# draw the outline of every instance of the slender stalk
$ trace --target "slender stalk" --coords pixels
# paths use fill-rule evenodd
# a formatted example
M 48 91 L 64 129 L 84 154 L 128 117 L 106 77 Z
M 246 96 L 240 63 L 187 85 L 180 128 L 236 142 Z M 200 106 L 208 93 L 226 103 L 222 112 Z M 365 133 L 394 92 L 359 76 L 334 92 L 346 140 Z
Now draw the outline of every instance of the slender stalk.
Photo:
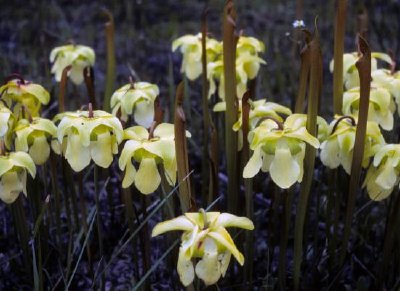
M 129 188 L 126 188 L 122 189 L 122 199 L 125 206 L 125 215 L 129 229 L 130 233 L 133 233 L 135 230 L 134 222 L 135 220 L 134 210 L 132 204 L 132 196 L 131 189 Z M 132 239 L 132 251 L 133 249 L 132 255 L 133 261 L 135 265 L 135 269 L 134 271 L 135 275 L 138 275 L 139 270 L 138 269 L 138 259 L 136 249 L 136 241 Z
M 307 93 L 307 85 L 309 78 L 310 68 L 311 64 L 310 63 L 310 59 L 311 55 L 307 45 L 302 49 L 300 53 L 301 63 L 300 72 L 299 87 L 297 96 L 296 101 L 294 113 L 303 113 L 304 109 L 306 93 Z M 308 45 L 311 40 L 310 38 L 311 38 L 309 33 L 305 31 L 306 38 L 306 42 Z
M 175 116 L 174 120 L 175 130 L 175 143 L 177 166 L 177 172 L 178 180 L 182 182 L 179 188 L 179 196 L 181 207 L 182 213 L 186 212 L 196 206 L 191 194 L 190 178 L 185 180 L 184 179 L 189 173 L 189 166 L 188 157 L 186 136 L 185 129 L 185 124 L 186 120 L 182 105 L 183 105 L 184 91 L 183 82 L 181 82 L 177 88 L 175 103 Z
M 66 67 L 65 67 L 62 73 L 60 84 L 60 88 L 58 102 L 59 113 L 61 113 L 65 111 L 65 96 L 67 85 L 68 77 L 68 73 L 71 69 L 72 67 L 71 65 Z
M 236 93 L 236 51 L 237 37 L 235 34 L 236 22 L 236 13 L 233 0 L 227 0 L 224 7 L 223 30 L 223 60 L 224 68 L 225 88 L 224 86 L 226 107 L 225 116 L 225 147 L 227 164 L 228 184 L 227 191 L 228 211 L 232 213 L 237 213 L 237 207 L 239 191 L 237 153 L 237 146 L 238 140 L 237 133 L 233 131 L 232 127 L 237 120 L 238 114 L 238 105 Z
M 94 71 L 92 67 L 85 67 L 83 71 L 85 84 L 86 86 L 89 98 L 88 102 L 91 103 L 94 108 L 97 108 L 97 104 L 95 96 L 94 77 Z
M 247 163 L 250 158 L 250 150 L 249 143 L 247 137 L 250 129 L 249 124 L 249 117 L 250 109 L 249 98 L 254 97 L 255 93 L 255 85 L 256 83 L 254 79 L 250 86 L 250 91 L 246 92 L 242 100 L 242 127 L 243 141 L 242 160 L 242 164 L 241 171 Z M 246 258 L 245 265 L 245 286 L 247 286 L 247 282 L 251 282 L 253 276 L 254 242 L 254 236 L 253 232 L 246 232 L 245 249 Z M 253 220 L 254 214 L 253 191 L 253 178 L 249 179 L 244 179 L 245 199 L 245 203 L 246 215 L 249 219 Z
M 335 21 L 334 44 L 334 60 L 333 83 L 333 104 L 334 114 L 342 114 L 343 84 L 343 64 L 344 44 L 345 28 L 346 20 L 347 0 L 337 0 L 336 16 Z
M 202 99 L 203 121 L 203 144 L 202 167 L 202 194 L 203 204 L 207 203 L 209 182 L 210 177 L 209 170 L 210 172 L 209 151 L 208 147 L 209 141 L 210 117 L 208 103 L 208 94 L 209 86 L 207 78 L 207 52 L 206 48 L 207 26 L 207 15 L 208 11 L 206 7 L 202 14 L 201 28 L 202 34 L 202 41 L 201 39 L 202 47 Z
M 359 182 L 361 174 L 364 151 L 364 145 L 367 126 L 371 80 L 371 53 L 369 45 L 365 39 L 359 35 L 358 38 L 359 44 L 359 52 L 361 56 L 356 64 L 360 79 L 360 101 L 358 117 L 358 121 L 355 138 L 353 154 L 349 187 L 346 213 L 342 249 L 340 257 L 340 265 L 343 265 L 347 252 L 347 246 L 349 241 L 354 210 L 356 199 L 357 189 L 359 189 Z
M 93 170 L 94 178 L 94 188 L 95 194 L 96 212 L 96 216 L 97 232 L 98 236 L 99 250 L 100 258 L 103 257 L 104 256 L 103 237 L 103 233 L 101 224 L 100 207 L 100 195 L 99 190 L 98 167 L 95 163 L 94 166 Z M 101 278 L 99 289 L 104 290 L 104 285 L 105 278 L 104 274 Z
M 107 63 L 106 82 L 105 93 L 103 103 L 103 109 L 108 112 L 110 111 L 110 101 L 114 88 L 116 76 L 115 72 L 116 68 L 115 44 L 114 37 L 114 32 L 115 28 L 113 16 L 111 12 L 105 9 L 104 12 L 107 16 L 108 20 L 105 24 L 106 43 L 107 47 Z
M 293 187 L 284 192 L 284 201 L 283 226 L 281 236 L 280 248 L 279 261 L 278 273 L 280 289 L 282 290 L 286 290 L 286 269 L 287 249 L 289 234 L 290 227 L 291 213 L 292 206 L 294 194 Z
M 87 214 L 87 210 L 84 191 L 83 188 L 83 177 L 81 172 L 79 173 L 78 174 L 78 179 L 79 197 L 81 217 L 81 221 L 83 225 L 84 234 L 87 236 L 88 234 Z M 86 252 L 88 261 L 89 269 L 89 273 L 91 274 L 93 273 L 92 258 L 91 252 L 90 249 L 90 244 L 89 242 L 86 246 Z
M 54 196 L 54 213 L 56 225 L 56 243 L 60 249 L 61 241 L 61 222 L 60 217 L 61 213 L 60 196 L 57 177 L 57 166 L 56 161 L 59 160 L 55 158 L 54 153 L 51 153 L 50 160 L 50 170 L 51 180 L 52 192 Z
M 297 208 L 295 226 L 294 257 L 294 284 L 295 290 L 299 290 L 302 258 L 303 248 L 303 238 L 304 224 L 308 206 L 308 202 L 313 178 L 316 150 L 316 149 L 307 144 L 306 148 L 304 164 L 304 174 L 300 192 L 300 196 Z M 310 76 L 308 101 L 307 122 L 306 127 L 308 132 L 313 136 L 317 136 L 317 124 L 316 124 L 320 99 L 322 88 L 322 59 L 320 47 L 318 30 L 315 22 L 315 28 L 313 40 L 309 44 L 311 65 L 310 70 Z

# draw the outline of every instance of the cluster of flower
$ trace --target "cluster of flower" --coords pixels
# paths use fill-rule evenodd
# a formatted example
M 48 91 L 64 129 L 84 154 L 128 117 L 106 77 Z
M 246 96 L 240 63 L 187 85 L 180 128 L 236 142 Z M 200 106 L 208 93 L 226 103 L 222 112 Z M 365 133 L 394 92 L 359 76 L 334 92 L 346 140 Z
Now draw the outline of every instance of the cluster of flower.
M 371 86 L 368 113 L 368 120 L 364 152 L 363 167 L 369 169 L 362 187 L 366 187 L 370 198 L 378 201 L 388 197 L 399 182 L 400 168 L 400 145 L 386 143 L 381 133 L 380 128 L 387 131 L 393 130 L 394 120 L 393 114 L 396 110 L 396 104 L 400 107 L 400 72 L 393 71 L 394 63 L 388 54 L 372 52 L 371 57 Z M 346 172 L 350 174 L 352 156 L 354 145 L 357 118 L 360 98 L 359 77 L 355 65 L 358 59 L 357 53 L 351 53 L 343 55 L 343 66 L 344 86 L 347 91 L 343 94 L 343 102 L 342 113 L 352 118 L 344 118 L 337 115 L 330 125 L 331 134 L 321 145 L 321 160 L 327 167 L 334 168 L 342 165 Z M 391 70 L 378 67 L 378 60 L 390 65 Z M 330 67 L 332 71 L 334 64 L 332 60 Z M 373 164 L 369 162 L 373 156 Z M 341 123 L 335 126 L 339 122 Z
M 26 176 L 28 171 L 34 178 L 36 171 L 36 165 L 43 165 L 50 157 L 50 147 L 56 153 L 64 156 L 74 171 L 79 172 L 89 165 L 91 160 L 100 167 L 107 168 L 111 165 L 114 155 L 118 153 L 118 145 L 127 140 L 121 154 L 119 168 L 126 171 L 122 187 L 129 187 L 133 182 L 141 193 L 146 194 L 154 192 L 160 184 L 160 177 L 157 167 L 158 163 L 164 165 L 166 180 L 173 186 L 176 180 L 176 163 L 173 125 L 165 123 L 158 124 L 150 135 L 147 130 L 154 120 L 154 102 L 159 92 L 158 86 L 144 82 L 139 82 L 126 85 L 116 91 L 111 98 L 111 105 L 114 114 L 119 116 L 124 121 L 128 121 L 128 115 L 133 114 L 135 120 L 138 125 L 124 129 L 119 119 L 110 113 L 99 110 L 80 110 L 73 112 L 61 112 L 51 120 L 40 117 L 41 106 L 49 103 L 50 95 L 43 87 L 26 80 L 18 75 L 12 75 L 0 89 L 0 135 L 1 141 L 0 170 L 0 199 L 7 203 L 13 203 L 22 191 L 26 196 Z M 68 77 L 76 84 L 82 83 L 85 68 L 94 65 L 95 54 L 91 48 L 80 45 L 67 45 L 53 49 L 49 58 L 54 63 L 52 69 L 57 81 L 61 80 L 62 71 L 69 66 Z M 139 164 L 138 170 L 134 167 L 134 162 Z M 153 181 L 147 177 L 154 177 Z

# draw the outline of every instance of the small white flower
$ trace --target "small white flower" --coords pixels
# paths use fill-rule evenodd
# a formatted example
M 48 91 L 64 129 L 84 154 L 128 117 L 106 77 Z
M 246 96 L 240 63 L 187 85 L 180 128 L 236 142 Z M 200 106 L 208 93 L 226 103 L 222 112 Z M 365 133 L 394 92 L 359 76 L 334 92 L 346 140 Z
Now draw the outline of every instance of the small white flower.
M 305 24 L 303 20 L 295 20 L 292 24 L 293 28 L 304 28 L 305 26 Z

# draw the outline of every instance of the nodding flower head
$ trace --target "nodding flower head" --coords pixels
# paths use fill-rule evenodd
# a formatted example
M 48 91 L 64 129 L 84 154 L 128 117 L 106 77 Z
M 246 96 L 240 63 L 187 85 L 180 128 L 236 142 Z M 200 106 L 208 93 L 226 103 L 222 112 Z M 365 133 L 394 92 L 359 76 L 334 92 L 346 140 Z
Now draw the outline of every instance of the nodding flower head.
M 388 197 L 392 192 L 395 186 L 399 184 L 400 176 L 400 144 L 388 144 L 381 147 L 375 155 L 373 162 L 370 166 L 367 173 L 363 186 L 364 188 L 366 185 L 369 196 L 372 200 L 379 201 L 384 199 Z
M 60 114 L 55 117 L 55 121 L 61 120 L 58 126 L 57 133 L 58 141 L 67 160 L 74 171 L 78 172 L 88 166 L 92 158 L 96 165 L 107 169 L 113 161 L 113 154 L 118 154 L 118 146 L 121 142 L 123 138 L 123 129 L 119 119 L 104 111 L 99 110 L 89 111 L 66 112 Z
M 262 53 L 265 49 L 264 43 L 253 37 L 240 36 L 238 40 L 236 52 L 236 59 L 235 63 L 236 69 L 236 93 L 238 98 L 241 100 L 247 89 L 247 84 L 249 80 L 253 80 L 258 74 L 261 65 L 266 63 L 263 59 L 259 57 L 259 53 Z M 208 97 L 212 96 L 217 91 L 217 82 L 219 83 L 218 92 L 218 97 L 223 100 L 225 99 L 225 91 L 224 87 L 225 82 L 223 70 L 223 57 L 221 54 L 216 60 L 207 64 L 207 78 L 210 84 L 209 88 Z
M 239 217 L 228 213 L 212 212 L 206 212 L 202 209 L 197 213 L 188 213 L 173 219 L 159 223 L 155 226 L 152 232 L 152 236 L 154 237 L 169 231 L 179 230 L 183 231 L 177 266 L 177 270 L 181 281 L 184 286 L 188 286 L 193 282 L 195 274 L 207 285 L 215 284 L 221 276 L 224 277 L 228 267 L 232 254 L 241 266 L 244 264 L 244 257 L 237 248 L 226 227 L 236 227 L 248 230 L 253 230 L 254 228 L 252 221 L 245 217 Z M 199 259 L 197 262 L 193 259 Z
M 95 61 L 95 54 L 92 48 L 86 46 L 80 45 L 70 44 L 68 45 L 61 46 L 53 49 L 50 54 L 50 62 L 54 63 L 52 67 L 51 71 L 55 76 L 56 81 L 60 82 L 63 70 L 68 66 L 72 66 L 69 72 L 69 77 L 74 84 L 78 85 L 82 83 L 84 79 L 83 72 L 86 67 L 90 67 L 94 65 Z
M 394 121 L 393 114 L 396 108 L 395 103 L 389 91 L 382 87 L 372 87 L 370 93 L 368 115 L 368 120 L 376 122 L 380 125 L 382 129 L 387 130 L 392 130 Z M 358 87 L 345 92 L 343 96 L 343 108 L 342 110 L 344 115 L 358 116 L 359 105 L 360 101 L 360 88 Z
M 145 128 L 141 126 L 134 126 L 124 130 L 125 139 L 128 139 L 123 148 L 119 161 L 119 166 L 121 170 L 125 170 L 125 174 L 122 185 L 125 189 L 134 183 L 136 188 L 143 194 L 149 194 L 154 192 L 160 185 L 161 179 L 157 166 L 159 164 L 163 166 L 165 173 L 165 177 L 170 185 L 174 185 L 176 180 L 176 175 L 177 167 L 175 145 L 174 124 L 162 123 L 155 128 L 152 134 Z M 139 167 L 137 171 L 133 162 L 139 163 Z M 190 132 L 185 134 L 190 138 Z
M 347 53 L 343 55 L 343 73 L 344 85 L 347 90 L 359 86 L 359 77 L 358 72 L 355 65 L 359 58 L 358 52 L 351 53 Z M 392 64 L 392 60 L 390 56 L 384 53 L 373 52 L 371 55 L 371 70 L 372 72 L 378 69 L 378 59 L 388 64 Z M 333 72 L 334 67 L 334 63 L 333 59 L 330 63 L 330 71 Z
M 302 118 L 302 114 L 293 114 L 288 117 L 283 124 L 272 118 L 268 118 L 261 122 L 262 123 L 249 133 L 249 137 L 250 147 L 254 152 L 244 169 L 243 178 L 252 178 L 261 170 L 264 172 L 269 172 L 273 181 L 280 187 L 284 189 L 288 188 L 297 182 L 301 182 L 303 177 L 303 163 L 305 152 L 306 143 L 316 148 L 320 147 L 318 139 L 309 134 L 302 122 L 297 121 Z
M 13 128 L 15 123 L 15 119 L 14 115 L 11 111 L 7 106 L 5 106 L 3 102 L 0 102 L 0 137 L 4 140 L 6 148 L 10 150 L 11 150 L 12 144 L 12 135 L 13 131 L 12 130 Z
M 0 95 L 2 100 L 6 103 L 7 107 L 12 109 L 16 117 L 28 118 L 28 114 L 30 116 L 35 117 L 40 115 L 40 110 L 42 105 L 46 105 L 50 102 L 50 97 L 49 92 L 44 89 L 41 85 L 35 84 L 30 81 L 25 80 L 21 77 L 17 77 L 8 81 L 7 83 L 0 87 Z
M 356 121 L 353 117 L 343 116 L 336 116 L 330 125 L 330 134 L 327 138 L 321 145 L 320 159 L 324 165 L 332 169 L 339 167 L 340 165 L 345 169 L 346 173 L 350 175 L 352 159 L 354 147 L 356 128 Z M 368 120 L 364 147 L 364 155 L 362 165 L 365 169 L 369 164 L 370 159 L 385 142 L 378 125 L 374 122 Z
M 0 199 L 7 203 L 13 203 L 18 197 L 21 192 L 27 195 L 26 185 L 27 171 L 34 178 L 36 174 L 36 168 L 34 163 L 31 157 L 27 153 L 23 152 L 12 152 L 0 156 Z
M 159 89 L 157 85 L 145 82 L 138 82 L 136 83 L 128 84 L 118 89 L 112 96 L 110 101 L 113 115 L 116 116 L 120 113 L 120 119 L 126 122 L 128 119 L 128 115 L 133 114 L 135 122 L 140 125 L 149 128 L 154 120 L 154 102 L 159 93 Z
M 31 122 L 25 119 L 20 119 L 14 130 L 16 134 L 15 145 L 16 150 L 19 151 L 28 152 L 31 157 L 36 165 L 41 165 L 45 163 L 49 157 L 50 151 L 49 141 L 52 137 L 56 137 L 57 133 L 57 128 L 52 121 L 38 117 L 34 117 Z
M 201 75 L 202 71 L 202 43 L 201 45 L 202 36 L 200 32 L 199 34 L 195 35 L 186 35 L 179 38 L 173 41 L 172 46 L 172 51 L 176 51 L 179 47 L 181 53 L 183 54 L 183 59 L 181 68 L 181 72 L 185 74 L 189 80 L 195 80 Z M 213 62 L 218 56 L 222 54 L 222 43 L 221 43 L 214 39 L 206 37 L 206 46 L 207 62 Z

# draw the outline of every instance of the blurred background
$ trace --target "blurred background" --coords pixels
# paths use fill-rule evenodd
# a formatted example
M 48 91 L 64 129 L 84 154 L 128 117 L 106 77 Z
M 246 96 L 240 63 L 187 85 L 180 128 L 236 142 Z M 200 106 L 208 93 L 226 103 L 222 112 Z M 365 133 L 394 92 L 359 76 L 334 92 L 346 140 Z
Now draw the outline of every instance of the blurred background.
M 201 14 L 206 4 L 209 9 L 209 31 L 216 39 L 221 39 L 222 29 L 221 19 L 224 0 L 204 1 L 162 0 L 144 1 L 140 0 L 98 1 L 10 1 L 0 0 L 0 81 L 11 73 L 18 72 L 27 79 L 44 85 L 49 91 L 56 85 L 50 74 L 49 54 L 51 49 L 71 41 L 93 47 L 96 53 L 95 72 L 97 99 L 103 96 L 106 65 L 106 50 L 104 24 L 107 20 L 103 10 L 107 9 L 114 15 L 117 70 L 117 82 L 115 89 L 128 82 L 128 76 L 134 71 L 140 80 L 158 84 L 161 90 L 161 97 L 169 98 L 171 79 L 175 84 L 181 79 L 180 70 L 181 57 L 179 53 L 171 53 L 171 41 L 184 34 L 195 34 L 199 32 Z M 236 2 L 238 30 L 243 30 L 244 35 L 254 36 L 262 40 L 266 46 L 264 57 L 268 64 L 262 68 L 259 80 L 258 97 L 290 105 L 297 91 L 299 65 L 298 48 L 295 31 L 292 25 L 293 21 L 299 18 L 303 19 L 307 29 L 314 30 L 314 20 L 317 15 L 324 61 L 324 97 L 322 112 L 329 113 L 331 109 L 332 76 L 327 68 L 333 54 L 333 29 L 335 9 L 335 0 L 303 0 L 241 0 Z M 368 28 L 368 37 L 373 51 L 393 51 L 398 61 L 400 50 L 400 0 L 362 1 L 349 1 L 345 51 L 350 52 L 356 49 L 355 41 L 360 25 Z M 200 96 L 200 90 L 194 90 L 194 100 Z

